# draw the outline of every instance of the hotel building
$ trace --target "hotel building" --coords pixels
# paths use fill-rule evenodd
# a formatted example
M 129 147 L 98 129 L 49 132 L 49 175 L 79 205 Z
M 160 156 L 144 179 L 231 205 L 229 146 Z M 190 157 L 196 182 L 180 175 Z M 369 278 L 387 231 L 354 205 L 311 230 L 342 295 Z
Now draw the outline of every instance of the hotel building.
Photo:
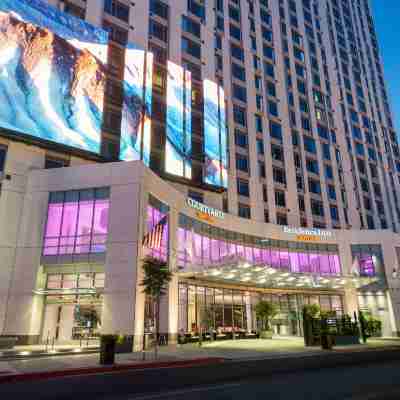
M 178 333 L 195 333 L 199 328 L 204 310 L 213 309 L 214 326 L 221 332 L 257 330 L 254 306 L 262 298 L 279 304 L 279 313 L 273 325 L 277 335 L 302 335 L 301 312 L 303 304 L 318 303 L 323 310 L 352 315 L 360 309 L 381 320 L 384 337 L 400 333 L 400 201 L 400 153 L 392 119 L 370 4 L 365 0 L 143 0 L 132 2 L 125 0 L 34 0 L 35 5 L 46 4 L 46 11 L 38 18 L 35 12 L 29 22 L 51 30 L 53 16 L 57 30 L 66 17 L 71 26 L 103 28 L 108 33 L 103 120 L 97 150 L 41 136 L 41 131 L 13 129 L 0 112 L 0 162 L 1 180 L 0 209 L 0 336 L 17 335 L 22 343 L 36 343 L 54 339 L 60 343 L 105 333 L 122 333 L 137 350 L 141 348 L 145 333 L 151 332 L 152 309 L 141 288 L 141 260 L 149 253 L 166 261 L 174 276 L 162 301 L 160 329 L 169 343 L 176 343 Z M 139 147 L 129 149 L 124 130 L 137 122 L 129 111 L 135 99 L 142 102 Z M 167 215 L 160 247 L 151 249 L 143 247 L 143 238 Z M 12 11 L 27 22 L 26 0 L 0 0 L 0 12 Z M 126 101 L 131 76 L 141 76 L 142 87 Z M 0 100 L 8 89 L 0 78 Z M 11 66 L 0 62 L 0 76 Z M 140 67 L 136 75 L 129 66 Z

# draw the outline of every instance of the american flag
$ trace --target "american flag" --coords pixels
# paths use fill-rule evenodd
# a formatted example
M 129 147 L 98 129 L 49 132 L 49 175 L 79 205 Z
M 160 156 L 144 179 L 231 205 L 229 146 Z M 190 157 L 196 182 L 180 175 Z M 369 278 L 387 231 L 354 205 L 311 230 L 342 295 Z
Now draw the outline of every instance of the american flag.
M 150 249 L 159 250 L 161 247 L 163 234 L 165 225 L 166 225 L 167 219 L 167 215 L 166 215 L 153 227 L 151 231 L 144 236 L 143 241 L 143 246 Z

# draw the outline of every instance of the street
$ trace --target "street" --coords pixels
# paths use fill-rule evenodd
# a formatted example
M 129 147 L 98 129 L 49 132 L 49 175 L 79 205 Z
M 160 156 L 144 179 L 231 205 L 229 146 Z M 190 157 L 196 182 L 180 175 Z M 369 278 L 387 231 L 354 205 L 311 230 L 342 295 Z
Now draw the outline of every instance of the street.
M 316 399 L 333 400 L 400 400 L 400 361 L 381 365 L 369 365 L 361 367 L 356 367 L 328 369 L 287 374 L 278 374 L 262 379 L 251 380 L 180 390 L 163 394 L 127 397 L 124 399 L 147 400 L 162 400 L 167 399 L 182 400 L 186 399 L 195 400 L 207 399 L 212 400 L 254 400 L 259 399 L 300 400 L 305 399 L 312 400 Z M 117 395 L 108 399 L 121 399 Z
M 181 400 L 185 399 L 196 400 L 204 399 L 217 400 L 240 399 L 251 400 L 259 399 L 300 400 L 304 399 L 311 400 L 317 399 L 332 400 L 400 400 L 400 361 L 360 366 L 342 367 L 317 370 L 300 371 L 295 373 L 278 373 L 252 379 L 247 377 L 242 380 L 195 386 L 185 387 L 185 373 L 188 369 L 182 369 L 167 385 L 169 369 L 158 369 L 149 376 L 137 380 L 137 372 L 124 372 L 83 376 L 0 385 L 0 398 L 5 399 L 21 399 L 34 394 L 34 399 L 81 400 L 161 400 L 168 399 Z M 163 386 L 157 386 L 157 376 L 164 382 Z M 178 381 L 181 373 L 182 380 Z

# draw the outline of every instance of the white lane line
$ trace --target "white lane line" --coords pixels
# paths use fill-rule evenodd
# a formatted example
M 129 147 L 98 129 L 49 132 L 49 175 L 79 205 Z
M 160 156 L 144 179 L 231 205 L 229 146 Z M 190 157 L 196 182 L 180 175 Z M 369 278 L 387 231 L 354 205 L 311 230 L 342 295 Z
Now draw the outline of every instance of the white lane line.
M 206 386 L 177 390 L 170 391 L 165 393 L 152 393 L 138 397 L 133 397 L 127 400 L 152 400 L 168 398 L 172 398 L 176 396 L 207 391 L 212 390 L 223 390 L 236 387 L 243 385 L 243 383 L 229 383 L 225 384 Z

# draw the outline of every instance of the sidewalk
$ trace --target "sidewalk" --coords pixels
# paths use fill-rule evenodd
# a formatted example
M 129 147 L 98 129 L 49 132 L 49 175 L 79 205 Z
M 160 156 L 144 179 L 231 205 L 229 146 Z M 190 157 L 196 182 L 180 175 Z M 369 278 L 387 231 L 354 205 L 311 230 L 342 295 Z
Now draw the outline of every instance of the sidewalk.
M 29 346 L 16 346 L 10 350 L 4 350 L 0 351 L 0 362 L 5 361 L 17 359 L 25 359 L 37 357 L 56 356 L 62 356 L 76 354 L 83 354 L 94 353 L 99 351 L 99 345 L 87 345 L 82 347 L 74 345 L 56 345 L 52 346 L 40 345 L 31 345 Z
M 180 346 L 176 348 L 160 347 L 157 359 L 154 352 L 146 352 L 144 361 L 142 353 L 116 354 L 116 364 L 113 368 L 100 366 L 98 353 L 92 354 L 68 355 L 57 357 L 35 358 L 20 360 L 0 361 L 0 383 L 3 378 L 10 375 L 39 374 L 53 373 L 58 376 L 74 372 L 84 374 L 110 371 L 115 370 L 181 366 L 220 362 L 291 358 L 307 358 L 313 356 L 320 356 L 328 353 L 317 347 L 304 347 L 303 339 L 291 338 L 277 338 L 272 340 L 253 339 L 249 340 L 237 340 L 207 343 L 200 347 L 196 344 Z M 400 350 L 400 340 L 388 339 L 369 340 L 367 345 L 344 346 L 336 347 L 328 354 L 340 354 L 357 353 L 377 350 Z

